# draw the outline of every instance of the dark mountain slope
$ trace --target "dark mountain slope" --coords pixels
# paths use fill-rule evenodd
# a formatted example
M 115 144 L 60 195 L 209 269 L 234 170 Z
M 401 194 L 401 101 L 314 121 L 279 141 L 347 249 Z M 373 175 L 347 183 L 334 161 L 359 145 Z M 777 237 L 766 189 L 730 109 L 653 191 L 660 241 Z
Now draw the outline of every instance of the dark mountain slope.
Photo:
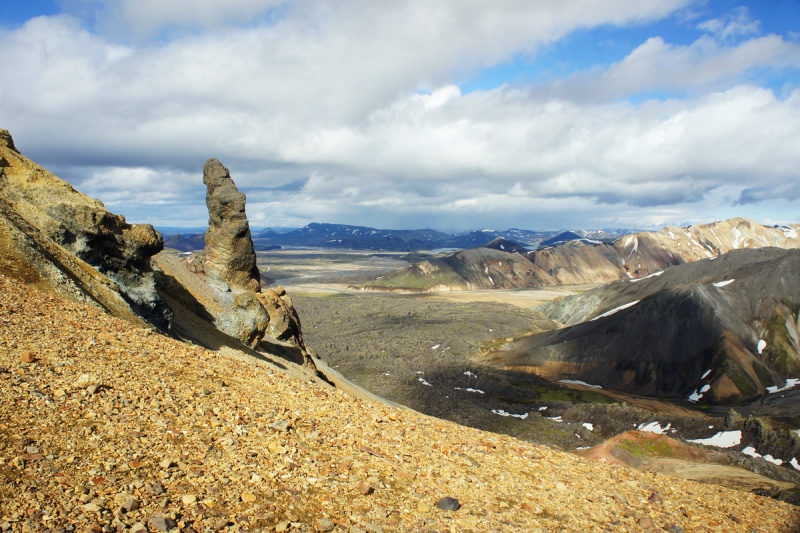
M 295 246 L 328 248 L 403 251 L 410 251 L 426 249 L 439 248 L 451 237 L 447 234 L 428 229 L 416 230 L 383 230 L 367 227 L 332 224 L 311 223 L 303 228 L 284 234 L 279 234 L 272 231 L 266 231 L 255 236 L 253 240 L 256 247 L 267 245 Z
M 547 309 L 550 316 L 573 325 L 566 328 L 521 339 L 486 357 L 487 361 L 497 365 L 523 366 L 546 378 L 579 380 L 607 388 L 641 394 L 717 402 L 737 402 L 763 395 L 768 387 L 783 387 L 787 378 L 800 378 L 800 343 L 798 339 L 798 312 L 800 305 L 800 251 L 767 248 L 730 252 L 713 261 L 702 261 L 673 268 L 647 279 L 617 282 L 559 302 Z
M 501 237 L 497 237 L 485 245 L 484 248 L 499 250 L 508 253 L 517 253 L 524 254 L 528 252 L 528 249 L 513 241 Z
M 575 240 L 579 240 L 583 238 L 581 236 L 569 231 L 560 234 L 556 236 L 541 242 L 539 246 L 541 247 L 554 246 L 566 243 Z
M 164 245 L 167 248 L 171 248 L 186 252 L 189 252 L 199 250 L 203 250 L 205 246 L 205 233 L 198 233 L 196 234 L 176 234 L 172 235 L 165 240 Z

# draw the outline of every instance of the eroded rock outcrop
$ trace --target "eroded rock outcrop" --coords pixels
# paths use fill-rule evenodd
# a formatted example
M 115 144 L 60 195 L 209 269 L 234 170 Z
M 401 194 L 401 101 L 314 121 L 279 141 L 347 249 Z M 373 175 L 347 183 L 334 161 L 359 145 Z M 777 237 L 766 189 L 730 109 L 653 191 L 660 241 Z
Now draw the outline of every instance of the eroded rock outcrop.
M 205 237 L 206 248 L 200 253 L 193 253 L 179 259 L 161 254 L 157 260 L 166 273 L 177 281 L 171 288 L 164 283 L 164 288 L 195 314 L 206 315 L 203 319 L 213 322 L 216 328 L 252 348 L 274 353 L 279 352 L 300 364 L 314 365 L 303 342 L 299 318 L 286 291 L 281 287 L 263 290 L 245 208 L 246 198 L 237 188 L 228 171 L 217 159 L 211 159 L 204 166 L 204 183 L 207 187 L 206 203 L 209 213 L 209 227 Z M 177 293 L 184 287 L 191 292 L 191 297 Z
M 224 282 L 234 289 L 256 292 L 260 291 L 260 278 L 245 208 L 246 198 L 244 193 L 239 192 L 227 169 L 217 159 L 211 159 L 204 164 L 203 182 L 207 186 L 206 203 L 209 213 L 209 227 L 205 237 L 205 269 L 208 277 Z
M 3 248 L 8 257 L 15 256 L 16 260 L 4 262 L 8 273 L 36 278 L 39 285 L 81 301 L 91 301 L 118 316 L 139 316 L 163 330 L 170 329 L 172 313 L 156 290 L 151 258 L 163 249 L 163 237 L 150 225 L 128 224 L 122 216 L 109 212 L 101 202 L 78 192 L 68 183 L 27 159 L 18 152 L 8 131 L 0 129 L 0 197 L 5 231 Z

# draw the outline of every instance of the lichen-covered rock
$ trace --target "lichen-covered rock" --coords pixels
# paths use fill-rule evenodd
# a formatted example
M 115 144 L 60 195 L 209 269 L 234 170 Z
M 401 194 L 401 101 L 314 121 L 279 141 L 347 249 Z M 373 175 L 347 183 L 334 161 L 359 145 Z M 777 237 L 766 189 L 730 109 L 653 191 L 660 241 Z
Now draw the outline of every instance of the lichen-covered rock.
M 68 183 L 27 159 L 18 152 L 8 131 L 0 129 L 0 157 L 2 161 L 0 189 L 7 220 L 20 232 L 36 242 L 42 257 L 56 253 L 52 250 L 45 252 L 52 243 L 89 265 L 114 282 L 115 290 L 135 314 L 164 330 L 169 329 L 172 317 L 171 310 L 157 293 L 150 258 L 163 249 L 163 238 L 151 225 L 128 224 L 124 217 L 109 212 L 101 202 L 78 192 Z M 125 314 L 121 309 L 125 304 L 107 301 L 110 295 L 99 293 L 104 291 L 96 286 L 91 273 L 82 272 L 80 267 L 70 270 L 63 259 L 57 262 L 67 283 L 77 284 L 77 291 L 87 293 L 86 297 L 120 316 Z M 45 276 L 53 287 L 59 286 L 58 276 L 51 273 Z M 37 260 L 41 270 L 53 270 Z M 24 228 L 16 216 L 20 217 L 29 227 Z

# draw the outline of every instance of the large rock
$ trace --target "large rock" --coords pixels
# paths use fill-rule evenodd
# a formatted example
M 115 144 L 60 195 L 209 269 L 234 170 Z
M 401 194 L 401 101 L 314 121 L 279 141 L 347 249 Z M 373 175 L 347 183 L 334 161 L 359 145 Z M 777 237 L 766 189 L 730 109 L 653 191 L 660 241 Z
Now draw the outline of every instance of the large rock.
M 239 192 L 228 171 L 217 159 L 210 159 L 205 163 L 203 181 L 207 187 L 206 202 L 209 213 L 209 227 L 205 237 L 206 248 L 205 269 L 207 276 L 227 283 L 231 288 L 258 292 L 260 288 L 260 278 L 248 222 L 245 211 L 246 198 L 244 193 Z
M 246 196 L 239 192 L 228 171 L 217 159 L 211 159 L 204 166 L 204 182 L 207 187 L 206 201 L 209 212 L 209 227 L 205 237 L 206 247 L 204 251 L 179 258 L 170 254 L 160 254 L 156 260 L 165 273 L 161 289 L 181 306 L 180 321 L 184 330 L 191 336 L 189 314 L 198 316 L 203 320 L 212 322 L 217 329 L 253 349 L 284 355 L 298 363 L 314 366 L 303 341 L 299 318 L 286 291 L 281 287 L 262 291 L 255 253 L 245 209 Z
M 0 196 L 5 223 L 9 232 L 4 239 L 8 253 L 18 255 L 19 260 L 30 265 L 26 273 L 40 280 L 41 284 L 75 298 L 93 301 L 117 315 L 128 315 L 130 311 L 163 330 L 169 329 L 172 316 L 171 310 L 156 292 L 151 257 L 163 249 L 163 237 L 150 225 L 128 224 L 122 216 L 109 212 L 100 201 L 88 197 L 75 190 L 71 185 L 24 157 L 18 152 L 8 131 L 0 129 Z M 109 288 L 125 301 L 120 303 L 106 292 Z M 88 270 L 95 270 L 114 283 L 109 283 Z M 62 250 L 73 256 L 80 262 L 64 257 Z M 81 262 L 94 268 L 87 269 L 81 266 Z M 14 276 L 13 265 L 7 269 Z

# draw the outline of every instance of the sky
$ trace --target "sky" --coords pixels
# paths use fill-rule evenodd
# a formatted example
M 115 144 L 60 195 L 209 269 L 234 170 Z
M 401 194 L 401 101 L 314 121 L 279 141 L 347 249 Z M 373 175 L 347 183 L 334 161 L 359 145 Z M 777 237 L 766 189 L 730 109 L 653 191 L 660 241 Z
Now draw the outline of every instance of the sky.
M 351 0 L 0 0 L 0 127 L 10 130 L 18 150 L 131 221 L 163 226 L 196 227 L 207 224 L 202 168 L 207 158 L 219 158 L 248 197 L 247 216 L 256 227 L 300 227 L 313 221 L 403 229 L 527 229 L 656 228 L 669 224 L 691 224 L 742 216 L 766 223 L 800 223 L 800 0 L 727 1 L 723 0 L 397 0 L 393 2 Z

